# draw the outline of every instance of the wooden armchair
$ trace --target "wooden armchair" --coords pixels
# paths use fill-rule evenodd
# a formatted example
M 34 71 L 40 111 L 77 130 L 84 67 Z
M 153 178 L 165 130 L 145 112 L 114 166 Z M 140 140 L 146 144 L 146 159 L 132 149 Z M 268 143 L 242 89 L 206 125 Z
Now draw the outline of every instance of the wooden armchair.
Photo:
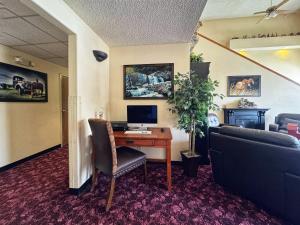
M 100 119 L 89 119 L 88 121 L 90 125 L 92 133 L 91 139 L 93 144 L 92 159 L 93 170 L 92 179 L 92 191 L 94 191 L 95 186 L 97 182 L 97 173 L 98 171 L 102 172 L 107 175 L 111 176 L 111 182 L 109 194 L 107 199 L 106 210 L 108 212 L 111 206 L 115 187 L 115 180 L 120 176 L 144 164 L 145 174 L 145 183 L 146 181 L 146 176 L 147 172 L 146 167 L 146 159 L 145 154 L 141 152 L 131 148 L 125 147 L 116 148 L 115 143 L 112 127 L 110 122 Z

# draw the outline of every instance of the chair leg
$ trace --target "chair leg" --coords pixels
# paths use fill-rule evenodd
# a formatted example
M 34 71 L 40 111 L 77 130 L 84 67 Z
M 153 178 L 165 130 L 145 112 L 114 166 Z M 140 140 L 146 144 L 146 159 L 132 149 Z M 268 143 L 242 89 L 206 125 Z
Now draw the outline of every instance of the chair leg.
M 95 191 L 95 187 L 97 183 L 97 169 L 95 168 L 93 168 L 92 177 L 92 183 L 91 192 L 94 192 Z
M 144 167 L 144 182 L 146 185 L 147 181 L 147 165 L 145 160 Z
M 107 212 L 108 212 L 112 204 L 112 200 L 114 192 L 115 186 L 115 178 L 113 177 L 112 176 L 110 190 L 109 195 L 107 200 L 106 211 Z

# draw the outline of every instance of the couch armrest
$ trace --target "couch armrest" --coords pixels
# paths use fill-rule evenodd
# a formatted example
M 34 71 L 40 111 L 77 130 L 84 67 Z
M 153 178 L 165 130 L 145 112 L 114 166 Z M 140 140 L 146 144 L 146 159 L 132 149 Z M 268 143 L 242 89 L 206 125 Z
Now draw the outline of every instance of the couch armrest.
M 214 133 L 219 133 L 219 129 L 222 127 L 219 126 L 217 127 L 209 127 L 208 130 L 208 137 L 207 141 L 208 139 L 207 145 L 208 143 L 208 149 L 212 148 L 211 147 L 211 135 L 212 131 Z
M 270 124 L 269 127 L 269 131 L 278 132 L 279 130 L 279 125 L 277 124 Z

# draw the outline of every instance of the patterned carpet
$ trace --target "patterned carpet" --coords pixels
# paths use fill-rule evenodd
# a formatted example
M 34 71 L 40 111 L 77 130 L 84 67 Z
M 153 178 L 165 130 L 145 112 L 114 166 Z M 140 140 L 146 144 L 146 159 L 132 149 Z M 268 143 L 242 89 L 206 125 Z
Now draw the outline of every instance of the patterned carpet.
M 250 202 L 225 192 L 221 187 L 213 183 L 210 167 L 206 166 L 199 168 L 198 178 L 187 178 L 182 175 L 181 167 L 177 165 L 172 167 L 173 171 L 173 190 L 170 194 L 165 189 L 165 167 L 161 164 L 149 164 L 148 169 L 148 185 L 142 183 L 144 169 L 140 168 L 117 180 L 112 209 L 107 214 L 104 210 L 106 195 L 108 188 L 108 178 L 103 175 L 99 175 L 99 181 L 95 193 L 87 192 L 78 197 L 68 193 L 68 178 L 67 149 L 59 149 L 7 171 L 0 173 L 0 224 L 32 225 L 61 224 L 90 224 L 151 224 L 155 225 L 162 224 L 201 224 L 230 225 L 234 224 L 251 225 L 283 224 L 283 222 L 257 208 Z

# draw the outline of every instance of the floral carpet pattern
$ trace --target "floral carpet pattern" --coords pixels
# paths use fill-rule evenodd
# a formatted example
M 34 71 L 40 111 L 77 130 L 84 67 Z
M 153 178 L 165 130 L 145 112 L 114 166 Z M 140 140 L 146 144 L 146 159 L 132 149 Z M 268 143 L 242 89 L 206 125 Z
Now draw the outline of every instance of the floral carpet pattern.
M 259 209 L 252 203 L 227 192 L 213 182 L 210 166 L 200 166 L 197 178 L 188 178 L 182 175 L 181 165 L 172 165 L 173 189 L 171 193 L 166 192 L 165 166 L 161 164 L 148 164 L 148 184 L 143 184 L 143 168 L 139 168 L 118 179 L 116 183 L 116 189 L 113 200 L 113 206 L 109 212 L 105 212 L 105 202 L 109 183 L 109 178 L 100 173 L 95 193 L 87 191 L 78 196 L 70 194 L 68 188 L 68 166 L 67 149 L 61 148 L 33 160 L 24 163 L 14 168 L 0 173 L 0 224 L 30 225 L 63 224 L 73 225 L 80 224 L 118 224 L 122 225 L 133 224 L 178 224 L 251 225 L 284 224 L 284 222 Z

